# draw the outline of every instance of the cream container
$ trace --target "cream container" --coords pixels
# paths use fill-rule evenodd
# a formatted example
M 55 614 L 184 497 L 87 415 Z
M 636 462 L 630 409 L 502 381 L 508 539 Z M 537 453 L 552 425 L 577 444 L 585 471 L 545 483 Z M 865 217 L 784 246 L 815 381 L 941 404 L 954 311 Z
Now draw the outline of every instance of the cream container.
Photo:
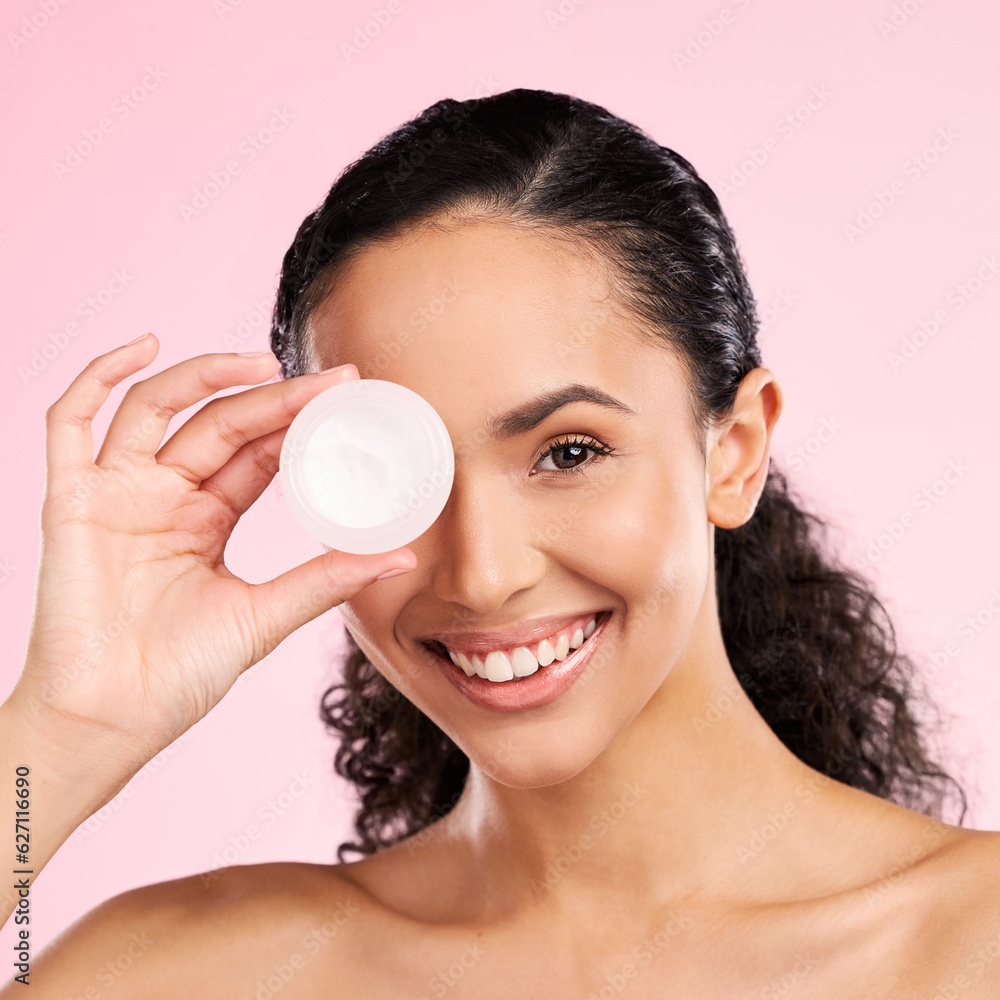
M 409 544 L 431 526 L 445 506 L 454 480 L 454 455 L 450 437 L 442 418 L 422 396 L 399 384 L 375 379 L 350 379 L 320 392 L 301 409 L 289 426 L 280 452 L 279 469 L 283 493 L 296 520 L 329 549 L 365 554 L 384 552 Z

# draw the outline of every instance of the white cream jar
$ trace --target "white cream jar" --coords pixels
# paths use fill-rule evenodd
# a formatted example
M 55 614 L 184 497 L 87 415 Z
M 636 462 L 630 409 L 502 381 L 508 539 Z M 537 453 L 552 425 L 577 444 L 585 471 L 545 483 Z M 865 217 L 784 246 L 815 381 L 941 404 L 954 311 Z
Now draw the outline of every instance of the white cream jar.
M 375 379 L 351 379 L 332 386 L 309 401 L 292 420 L 283 442 L 279 462 L 282 489 L 294 516 L 305 529 L 330 549 L 367 554 L 388 551 L 408 544 L 429 528 L 445 506 L 453 484 L 454 455 L 450 437 L 441 417 L 423 397 L 399 384 Z

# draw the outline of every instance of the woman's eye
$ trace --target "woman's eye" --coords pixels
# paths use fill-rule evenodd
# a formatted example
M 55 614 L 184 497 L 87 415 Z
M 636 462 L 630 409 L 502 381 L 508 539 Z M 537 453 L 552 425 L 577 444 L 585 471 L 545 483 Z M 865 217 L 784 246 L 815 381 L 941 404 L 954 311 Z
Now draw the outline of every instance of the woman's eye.
M 614 450 L 591 438 L 585 439 L 572 438 L 553 443 L 540 458 L 538 465 L 541 471 L 564 473 L 584 473 L 587 467 L 592 466 Z M 598 456 L 596 459 L 588 458 L 588 452 Z M 550 466 L 544 464 L 551 460 Z

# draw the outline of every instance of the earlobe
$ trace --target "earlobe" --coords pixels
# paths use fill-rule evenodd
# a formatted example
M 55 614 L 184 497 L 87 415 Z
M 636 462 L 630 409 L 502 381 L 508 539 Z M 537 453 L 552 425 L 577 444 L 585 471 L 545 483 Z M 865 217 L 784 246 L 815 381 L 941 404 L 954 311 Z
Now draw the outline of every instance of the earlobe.
M 738 390 L 731 415 L 720 424 L 710 452 L 711 473 L 708 485 L 707 515 L 710 522 L 721 528 L 733 529 L 747 522 L 755 510 L 767 478 L 772 433 L 783 406 L 782 392 L 772 373 L 766 368 L 756 368 L 745 376 Z

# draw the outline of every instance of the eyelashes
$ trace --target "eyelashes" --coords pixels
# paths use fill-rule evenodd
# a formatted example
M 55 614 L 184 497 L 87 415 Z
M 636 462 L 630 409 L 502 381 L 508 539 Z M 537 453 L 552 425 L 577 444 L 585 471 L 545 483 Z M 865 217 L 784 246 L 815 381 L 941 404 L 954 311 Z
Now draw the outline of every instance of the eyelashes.
M 571 436 L 553 442 L 545 452 L 539 457 L 539 463 L 551 456 L 561 461 L 571 461 L 582 453 L 588 451 L 592 452 L 598 457 L 572 467 L 566 468 L 543 469 L 544 472 L 554 472 L 558 475 L 577 474 L 586 474 L 587 470 L 602 461 L 607 456 L 613 453 L 615 449 L 600 442 L 590 436 L 580 437 Z

